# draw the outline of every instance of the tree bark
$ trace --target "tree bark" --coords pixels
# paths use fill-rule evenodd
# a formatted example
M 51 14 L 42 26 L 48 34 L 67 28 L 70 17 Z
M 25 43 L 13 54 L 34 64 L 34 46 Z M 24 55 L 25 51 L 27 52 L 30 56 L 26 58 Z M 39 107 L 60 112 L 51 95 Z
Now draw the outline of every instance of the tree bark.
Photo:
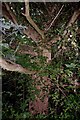
M 33 77 L 34 80 L 35 78 L 33 86 L 35 86 L 37 91 L 39 91 L 39 93 L 37 96 L 34 92 L 35 97 L 34 101 L 30 101 L 29 104 L 29 110 L 33 115 L 38 114 L 46 114 L 44 115 L 48 114 L 49 100 L 49 93 L 51 86 L 51 81 L 49 77 L 48 76 L 42 77 L 37 77 L 36 75 L 34 76 Z M 51 51 L 46 50 L 48 49 L 43 48 L 43 50 L 42 55 L 46 57 L 47 57 L 47 59 L 46 63 L 48 63 L 51 59 Z
M 5 59 L 1 58 L 0 59 L 0 64 L 1 68 L 5 69 L 4 70 L 17 72 L 27 74 L 35 74 L 35 71 L 31 71 L 25 68 L 24 68 L 20 65 L 13 62 L 9 60 L 6 61 Z

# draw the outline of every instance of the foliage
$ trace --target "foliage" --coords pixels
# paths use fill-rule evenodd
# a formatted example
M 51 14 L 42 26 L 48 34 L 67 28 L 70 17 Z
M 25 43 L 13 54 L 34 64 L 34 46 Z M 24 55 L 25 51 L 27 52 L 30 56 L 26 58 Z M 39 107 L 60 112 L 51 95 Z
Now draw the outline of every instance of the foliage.
M 62 38 L 61 39 L 52 44 L 50 49 L 51 51 L 52 57 L 50 62 L 49 60 L 49 63 L 46 62 L 47 58 L 41 54 L 43 52 L 39 50 L 40 47 L 44 47 L 45 43 L 40 41 L 36 42 L 27 36 L 23 34 L 23 29 L 28 29 L 28 27 L 25 27 L 24 23 L 28 24 L 25 19 L 21 16 L 20 11 L 21 13 L 21 7 L 22 7 L 24 11 L 24 4 L 19 2 L 18 6 L 15 6 L 15 3 L 10 4 L 16 12 L 19 25 L 11 24 L 11 22 L 7 22 L 5 19 L 3 20 L 5 24 L 0 24 L 3 28 L 2 32 L 3 34 L 3 40 L 0 44 L 2 48 L 1 54 L 4 58 L 9 59 L 21 65 L 26 68 L 37 71 L 37 76 L 41 77 L 41 78 L 45 76 L 49 78 L 51 82 L 50 92 L 48 96 L 49 100 L 49 114 L 46 115 L 42 114 L 32 115 L 29 110 L 29 102 L 35 100 L 35 96 L 40 94 L 41 89 L 37 90 L 35 86 L 37 84 L 41 85 L 42 84 L 46 85 L 45 84 L 44 81 L 40 80 L 36 84 L 36 80 L 32 78 L 32 75 L 25 75 L 20 73 L 14 72 L 9 72 L 5 70 L 4 69 L 2 73 L 3 81 L 3 120 L 7 119 L 10 120 L 42 120 L 71 120 L 79 120 L 80 118 L 80 80 L 80 54 L 79 52 L 80 48 L 79 43 L 77 40 L 76 34 L 76 30 L 78 26 L 77 21 L 73 26 L 66 28 L 67 18 L 67 17 L 70 18 L 75 8 L 74 9 L 75 4 L 71 7 L 72 4 L 64 4 L 65 7 L 58 21 L 58 24 L 54 26 L 53 25 L 49 31 L 50 32 L 45 33 L 46 39 L 46 44 L 45 48 L 47 46 L 47 42 L 51 41 L 51 39 L 55 39 L 55 36 L 58 35 Z M 48 3 L 46 8 L 41 6 L 45 6 L 41 3 L 31 3 L 30 6 L 31 17 L 32 17 L 34 21 L 38 24 L 41 29 L 45 28 L 45 22 L 48 21 L 50 22 L 52 16 L 48 16 L 49 9 L 52 8 L 52 4 Z M 33 51 L 37 52 L 38 54 L 37 56 L 33 56 L 29 54 L 22 54 L 18 52 L 19 48 L 21 45 L 25 45 L 31 47 L 33 47 Z M 56 3 L 57 11 L 62 4 L 58 3 L 57 4 Z M 64 35 L 64 34 L 65 29 L 66 30 L 68 35 Z M 45 86 L 45 90 L 48 91 L 48 85 L 47 87 Z M 20 23 L 24 20 L 23 25 Z

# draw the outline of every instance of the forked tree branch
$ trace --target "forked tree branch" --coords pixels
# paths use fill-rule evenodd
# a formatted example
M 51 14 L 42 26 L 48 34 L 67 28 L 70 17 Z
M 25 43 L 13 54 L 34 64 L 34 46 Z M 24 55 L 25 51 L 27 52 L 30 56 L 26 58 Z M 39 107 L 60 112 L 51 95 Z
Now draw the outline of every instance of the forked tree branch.
M 22 13 L 26 18 L 28 21 L 34 28 L 41 36 L 44 40 L 44 35 L 43 31 L 39 29 L 39 28 L 36 24 L 32 19 L 29 13 L 29 0 L 24 0 L 25 2 L 25 14 Z
M 1 5 L 3 6 L 2 7 L 3 11 L 1 12 L 3 12 L 3 16 L 7 19 L 12 21 L 13 23 L 18 24 L 16 17 L 16 16 L 10 8 L 10 6 L 6 3 Z M 41 39 L 41 36 L 38 34 L 39 33 L 35 31 L 32 27 L 28 26 L 28 29 L 24 29 L 23 32 L 23 33 L 33 40 L 34 41 L 36 42 L 40 40 L 38 39 Z

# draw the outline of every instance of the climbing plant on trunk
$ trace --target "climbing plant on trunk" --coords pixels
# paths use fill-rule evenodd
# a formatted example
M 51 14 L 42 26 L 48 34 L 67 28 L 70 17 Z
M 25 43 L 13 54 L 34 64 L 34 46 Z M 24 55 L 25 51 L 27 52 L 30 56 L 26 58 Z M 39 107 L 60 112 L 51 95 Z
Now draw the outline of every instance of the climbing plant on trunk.
M 2 49 L 2 58 L 0 58 L 0 65 L 2 69 L 9 71 L 13 71 L 29 75 L 33 81 L 31 86 L 35 89 L 31 89 L 31 92 L 34 96 L 34 100 L 32 96 L 29 102 L 29 110 L 32 115 L 41 114 L 45 115 L 49 113 L 49 97 L 51 89 L 54 87 L 54 91 L 58 90 L 61 96 L 62 93 L 65 98 L 66 94 L 62 88 L 63 86 L 67 86 L 68 85 L 59 81 L 63 81 L 63 76 L 65 79 L 71 79 L 68 77 L 72 77 L 75 76 L 75 80 L 77 77 L 76 75 L 72 75 L 73 70 L 69 71 L 68 69 L 66 72 L 65 68 L 77 68 L 77 65 L 73 63 L 71 64 L 65 62 L 67 59 L 68 61 L 72 60 L 70 52 L 75 51 L 75 52 L 78 57 L 78 50 L 76 38 L 76 34 L 78 29 L 76 21 L 80 16 L 80 8 L 77 8 L 78 6 L 77 2 L 75 5 L 71 3 L 67 4 L 63 3 L 31 3 L 30 4 L 28 0 L 25 0 L 24 3 L 20 3 L 19 2 L 17 6 L 14 6 L 18 3 L 2 3 L 2 16 L 1 23 L 2 31 L 1 29 L 2 35 L 2 41 L 1 45 Z M 69 80 L 67 84 L 72 84 L 75 86 L 79 86 L 78 82 L 74 80 L 73 80 L 69 83 Z M 76 91 L 76 87 L 74 89 L 74 91 Z M 56 106 L 58 107 L 59 102 Z M 61 82 L 62 86 L 60 87 Z M 58 108 L 55 109 L 58 111 Z

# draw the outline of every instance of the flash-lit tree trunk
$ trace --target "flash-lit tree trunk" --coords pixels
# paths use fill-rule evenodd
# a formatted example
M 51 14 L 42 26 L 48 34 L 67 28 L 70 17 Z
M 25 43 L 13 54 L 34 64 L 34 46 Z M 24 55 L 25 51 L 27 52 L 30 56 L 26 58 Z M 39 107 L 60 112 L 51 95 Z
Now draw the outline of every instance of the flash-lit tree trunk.
M 36 75 L 32 77 L 34 78 L 32 79 L 36 79 L 35 80 L 33 84 L 36 88 L 36 90 L 40 92 L 38 95 L 35 95 L 35 100 L 34 101 L 30 101 L 29 106 L 29 110 L 33 115 L 38 114 L 48 114 L 48 110 L 49 104 L 48 106 L 49 102 L 49 91 L 51 87 L 51 81 L 48 75 L 46 78 L 46 76 L 44 77 L 37 77 Z M 51 51 L 46 50 L 48 49 L 43 48 L 43 50 L 42 55 L 46 57 L 47 57 L 46 65 L 47 63 L 48 65 L 48 63 L 51 59 Z M 38 85 L 39 84 L 41 85 Z
M 33 87 L 34 85 L 39 92 L 40 90 L 40 92 L 37 96 L 34 92 L 35 99 L 34 101 L 30 101 L 29 106 L 29 110 L 33 115 L 36 114 L 48 114 L 48 108 L 49 92 L 51 84 L 50 78 L 47 77 L 49 76 L 45 77 L 40 77 L 35 74 L 34 76 L 35 71 L 34 73 L 33 71 L 31 72 L 29 70 L 28 75 L 29 73 L 32 74 L 33 74 L 32 77 L 34 80 Z M 3 4 L 3 12 L 4 16 L 8 19 L 11 19 L 16 25 L 17 23 L 17 21 L 15 16 L 11 10 L 10 9 L 9 5 L 6 2 L 4 6 Z M 48 50 L 44 47 L 40 46 L 41 53 L 40 55 L 47 57 L 46 62 L 47 65 L 48 63 L 51 59 L 51 50 L 52 49 Z M 39 38 L 39 35 L 37 35 L 37 32 L 36 32 L 30 28 L 29 27 L 27 32 L 26 30 L 23 31 L 24 33 L 25 34 L 32 38 L 32 40 L 35 40 L 37 42 Z M 15 64 L 12 64 L 12 65 L 5 61 L 7 64 L 4 69 L 3 65 L 4 66 L 2 63 L 1 65 L 3 69 L 20 72 L 20 69 L 19 67 L 19 70 L 17 70 L 15 68 L 17 64 L 13 63 Z M 26 53 L 30 54 L 30 52 L 33 56 L 37 56 L 39 55 L 38 53 L 36 54 L 31 50 L 33 49 L 30 49 L 29 53 L 27 49 L 26 51 L 25 53 L 25 50 L 24 49 L 24 45 L 23 48 L 22 48 L 19 50 L 17 51 L 21 53 L 21 50 L 23 54 Z M 31 20 L 30 22 L 32 26 L 33 25 L 34 28 L 36 26 L 36 28 L 35 28 L 41 36 L 43 39 L 42 35 L 43 37 L 42 33 L 39 28 L 38 28 L 34 22 L 31 22 L 32 21 L 30 17 L 30 21 Z M 27 74 L 27 70 L 26 70 L 27 69 L 21 68 L 25 70 L 22 71 L 21 72 L 24 73 L 26 72 Z M 14 70 L 11 70 L 10 65 L 13 69 L 14 67 Z M 27 19 L 28 16 L 29 15 L 25 15 Z M 39 85 L 38 86 L 38 81 L 41 84 Z M 29 7 L 28 5 L 28 9 L 29 11 Z M 42 42 L 43 44 L 43 40 L 42 38 Z M 10 15 L 9 13 L 10 11 Z M 31 92 L 33 92 L 32 90 Z M 7 9 L 4 9 L 5 8 Z M 28 20 L 29 22 L 29 19 Z M 18 66 L 17 68 L 18 69 Z
M 3 59 L 3 60 L 2 64 L 0 60 L 1 67 L 7 70 L 12 71 L 16 71 L 21 73 L 32 74 L 32 79 L 34 80 L 33 85 L 34 86 L 35 86 L 37 91 L 41 91 L 40 92 L 39 94 L 35 94 L 35 93 L 36 92 L 32 91 L 33 92 L 35 97 L 34 101 L 31 100 L 29 103 L 29 110 L 33 115 L 38 114 L 48 114 L 48 107 L 49 93 L 51 86 L 51 81 L 49 77 L 49 76 L 40 77 L 35 71 L 33 72 L 32 70 L 32 72 L 22 67 L 15 63 L 11 63 L 11 64 Z M 27 35 L 29 37 L 34 41 L 37 42 L 35 43 L 41 42 L 41 46 L 38 46 L 38 48 L 41 52 L 40 55 L 44 56 L 48 59 L 46 59 L 46 64 L 49 64 L 51 61 L 51 48 L 52 44 L 58 40 L 61 40 L 61 36 L 58 35 L 55 37 L 56 38 L 49 41 L 46 41 L 46 39 L 44 35 L 44 32 L 41 30 L 39 28 L 35 23 L 30 16 L 29 11 L 29 1 L 27 0 L 25 0 L 25 14 L 22 13 L 26 18 L 31 26 L 27 27 L 29 28 L 25 30 L 24 28 L 23 33 L 23 34 Z M 6 3 L 5 3 L 2 5 L 3 9 L 3 16 L 9 20 L 10 20 L 17 25 L 18 23 L 15 15 L 11 10 L 8 4 Z M 22 54 L 29 54 L 33 56 L 39 56 L 39 52 L 35 52 L 34 53 L 33 48 L 32 48 L 28 46 L 28 48 L 29 49 L 25 49 L 27 46 L 21 46 L 20 50 L 16 51 Z M 70 26 L 75 22 L 77 18 L 80 14 L 80 10 L 76 10 L 78 11 L 74 11 L 73 15 L 68 23 L 67 27 L 65 28 L 64 33 L 63 35 L 67 35 L 66 28 Z M 63 4 L 60 9 L 56 16 L 54 18 L 45 32 L 49 32 L 48 31 L 52 26 L 58 17 L 60 13 L 64 6 Z M 39 86 L 38 84 L 39 82 Z

